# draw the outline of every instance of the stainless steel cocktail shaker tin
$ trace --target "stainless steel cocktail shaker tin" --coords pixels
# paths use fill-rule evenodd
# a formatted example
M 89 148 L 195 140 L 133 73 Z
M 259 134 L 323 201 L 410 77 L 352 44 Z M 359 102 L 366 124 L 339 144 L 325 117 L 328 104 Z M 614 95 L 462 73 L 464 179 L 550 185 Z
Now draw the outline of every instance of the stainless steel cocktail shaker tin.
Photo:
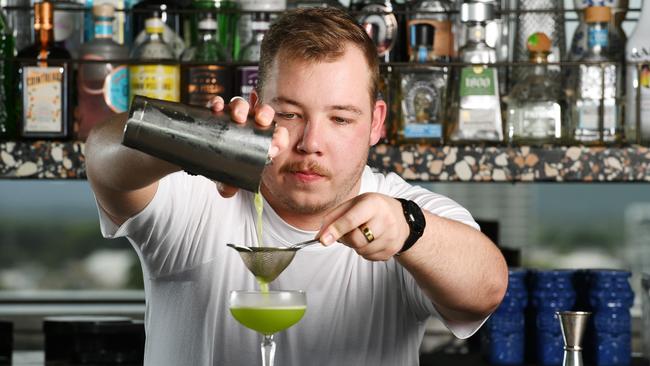
M 227 112 L 214 113 L 211 109 L 189 106 L 184 104 L 154 99 L 137 95 L 133 100 L 129 112 L 129 116 L 124 131 L 122 144 L 177 165 L 192 174 L 196 174 L 257 193 L 260 185 L 262 172 L 269 161 L 268 154 L 273 134 L 273 128 L 263 129 L 256 125 L 252 117 L 244 124 L 233 123 Z

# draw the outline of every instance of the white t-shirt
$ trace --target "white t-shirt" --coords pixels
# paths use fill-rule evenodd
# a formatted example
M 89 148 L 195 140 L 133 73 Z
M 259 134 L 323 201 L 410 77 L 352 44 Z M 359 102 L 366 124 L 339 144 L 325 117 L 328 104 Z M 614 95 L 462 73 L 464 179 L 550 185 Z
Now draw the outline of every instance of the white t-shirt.
M 236 252 L 225 243 L 256 244 L 255 213 L 252 194 L 243 190 L 228 200 L 220 196 L 213 182 L 205 178 L 178 172 L 163 178 L 153 199 L 145 209 L 118 227 L 99 209 L 102 234 L 108 238 L 127 237 L 137 251 L 143 268 L 146 299 L 145 325 L 147 335 L 144 365 L 260 365 L 260 335 L 236 322 L 227 308 L 230 290 L 257 290 L 256 282 Z M 418 365 L 418 350 L 423 337 L 425 321 L 430 315 L 439 316 L 432 303 L 419 288 L 411 275 L 394 259 L 383 262 L 367 261 L 342 244 L 336 243 L 327 247 L 317 245 L 300 250 L 291 264 L 270 286 L 272 290 L 305 290 L 307 295 L 307 310 L 301 321 L 287 330 L 276 334 L 276 363 L 283 366 L 320 365 Z M 375 174 L 367 166 L 363 173 L 361 192 L 375 192 L 413 200 L 432 213 L 478 228 L 468 211 L 450 199 L 409 184 L 394 174 Z M 300 230 L 285 223 L 265 201 L 263 215 L 263 242 L 281 246 L 314 238 L 316 232 Z M 446 324 L 459 338 L 469 337 L 480 326 L 480 322 L 469 324 Z

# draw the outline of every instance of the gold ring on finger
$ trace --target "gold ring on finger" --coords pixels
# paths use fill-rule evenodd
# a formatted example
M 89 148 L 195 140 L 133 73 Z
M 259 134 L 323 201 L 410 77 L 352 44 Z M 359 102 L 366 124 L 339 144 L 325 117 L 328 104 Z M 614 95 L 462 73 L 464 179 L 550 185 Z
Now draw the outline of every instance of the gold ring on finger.
M 362 224 L 359 228 L 365 237 L 369 244 L 370 243 L 375 240 L 375 238 L 372 232 L 369 227 L 365 224 Z

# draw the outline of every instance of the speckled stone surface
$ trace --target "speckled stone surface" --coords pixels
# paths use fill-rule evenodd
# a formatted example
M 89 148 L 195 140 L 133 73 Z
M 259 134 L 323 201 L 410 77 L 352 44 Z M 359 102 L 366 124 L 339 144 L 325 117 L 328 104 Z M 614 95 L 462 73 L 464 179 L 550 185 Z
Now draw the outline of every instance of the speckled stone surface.
M 650 148 L 637 146 L 621 148 L 556 147 L 461 147 L 401 146 L 379 145 L 370 150 L 369 163 L 376 171 L 397 173 L 408 180 L 454 182 L 650 182 Z M 85 179 L 84 144 L 80 142 L 35 142 L 0 142 L 0 178 L 55 179 Z
M 0 142 L 0 178 L 46 179 L 85 179 L 84 150 L 84 144 L 80 142 L 56 142 L 34 141 L 11 141 L 7 142 Z

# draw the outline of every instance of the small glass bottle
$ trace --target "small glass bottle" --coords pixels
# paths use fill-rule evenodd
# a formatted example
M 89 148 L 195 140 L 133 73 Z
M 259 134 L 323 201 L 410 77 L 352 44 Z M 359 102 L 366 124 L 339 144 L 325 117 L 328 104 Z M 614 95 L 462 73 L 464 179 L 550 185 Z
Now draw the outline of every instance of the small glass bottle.
M 221 96 L 228 101 L 231 93 L 231 74 L 225 66 L 216 64 L 228 60 L 229 56 L 217 39 L 217 33 L 218 25 L 216 20 L 209 16 L 198 23 L 199 37 L 196 46 L 189 48 L 183 55 L 182 59 L 185 63 L 182 74 L 183 80 L 181 84 L 183 86 L 182 101 L 187 104 L 198 106 L 205 106 L 214 96 Z
M 179 65 L 174 62 L 176 59 L 174 51 L 163 39 L 164 24 L 161 19 L 154 17 L 146 20 L 146 29 L 147 37 L 144 42 L 134 49 L 131 55 L 132 59 L 150 61 L 142 64 L 133 64 L 129 66 L 130 82 L 130 100 L 132 100 L 134 95 L 142 95 L 147 97 L 172 101 L 180 101 L 180 74 Z M 161 61 L 159 64 L 154 61 Z
M 572 72 L 570 77 L 571 109 L 571 133 L 575 141 L 590 145 L 621 142 L 623 130 L 621 101 L 620 97 L 622 89 L 622 71 L 617 59 L 609 51 L 609 24 L 611 20 L 611 8 L 602 6 L 594 6 L 585 9 L 585 20 L 588 25 L 588 48 L 586 53 L 580 61 L 589 62 L 588 64 L 581 64 L 576 72 Z
M 269 14 L 263 13 L 254 13 L 251 25 L 253 35 L 251 39 L 242 49 L 240 55 L 241 61 L 248 62 L 260 62 L 261 44 L 269 28 L 270 24 Z M 238 68 L 239 91 L 239 95 L 248 100 L 252 92 L 257 85 L 258 75 L 258 66 L 253 65 L 243 66 Z
M 527 45 L 530 55 L 530 61 L 536 64 L 530 74 L 514 86 L 509 95 L 505 98 L 508 105 L 507 132 L 508 141 L 515 143 L 537 144 L 556 143 L 560 142 L 563 127 L 562 118 L 565 111 L 561 96 L 561 88 L 557 80 L 549 76 L 548 67 L 548 58 L 551 52 L 552 44 L 550 38 L 543 33 L 535 33 L 529 37 Z
M 648 36 L 650 33 L 650 1 L 646 1 L 643 5 L 640 17 L 626 47 L 626 61 L 629 63 L 627 67 L 626 90 L 626 116 L 625 133 L 627 141 L 634 143 L 639 142 L 645 144 L 650 143 L 650 40 Z
M 70 105 L 69 82 L 71 78 L 71 69 L 66 60 L 70 60 L 70 53 L 54 41 L 54 8 L 52 2 L 34 3 L 34 26 L 36 37 L 36 42 L 20 51 L 17 56 L 18 68 L 19 94 L 22 102 L 18 104 L 21 121 L 20 135 L 24 138 L 67 138 L 69 134 L 69 117 Z
M 495 63 L 497 59 L 495 49 L 486 44 L 486 23 L 494 18 L 494 8 L 492 4 L 486 3 L 463 3 L 461 10 L 461 19 L 467 26 L 466 44 L 460 49 L 460 60 L 465 63 L 474 65 L 463 66 L 457 78 L 457 87 L 452 110 L 454 112 L 449 129 L 449 140 L 455 143 L 497 142 L 503 140 L 503 130 L 499 92 L 499 83 L 497 69 L 486 64 Z
M 82 45 L 80 49 L 80 59 L 92 62 L 80 63 L 77 80 L 78 90 L 78 106 L 76 136 L 78 140 L 85 140 L 93 126 L 115 114 L 124 112 L 128 109 L 129 83 L 128 66 L 111 62 L 101 63 L 95 61 L 128 60 L 128 49 L 113 40 L 113 25 L 115 13 L 113 6 L 106 3 L 93 6 L 94 26 L 94 39 Z

